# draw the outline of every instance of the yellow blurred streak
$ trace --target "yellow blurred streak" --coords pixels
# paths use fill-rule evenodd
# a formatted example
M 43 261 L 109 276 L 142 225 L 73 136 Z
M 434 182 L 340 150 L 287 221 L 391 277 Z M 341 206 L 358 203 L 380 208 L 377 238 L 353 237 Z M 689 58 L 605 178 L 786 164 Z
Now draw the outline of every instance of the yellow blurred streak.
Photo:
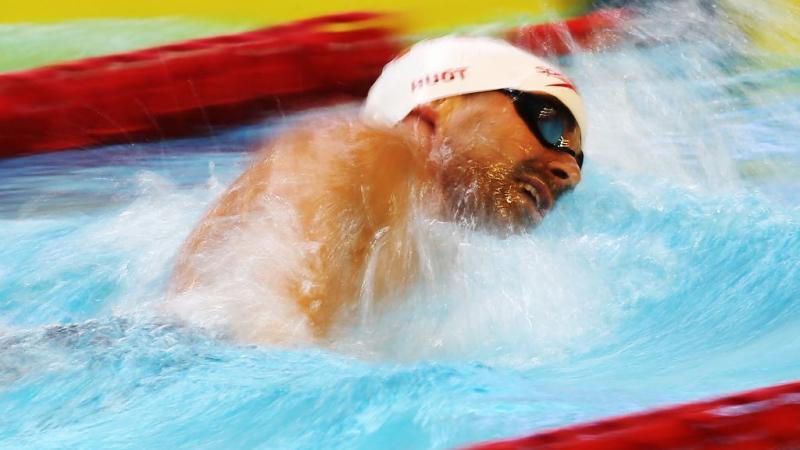
M 104 0 L 66 0 L 44 1 L 0 0 L 0 23 L 49 23 L 69 20 L 99 18 L 144 18 L 176 16 L 206 19 L 238 25 L 266 25 L 333 13 L 352 11 L 380 11 L 400 13 L 411 31 L 433 31 L 466 25 L 477 24 L 523 16 L 545 18 L 567 17 L 581 13 L 589 7 L 591 0 L 397 0 L 319 0 L 298 2 L 270 0 Z
M 787 63 L 794 64 L 800 57 L 800 1 L 796 0 L 725 0 L 723 4 L 740 27 L 761 50 L 771 53 L 775 56 L 785 58 Z

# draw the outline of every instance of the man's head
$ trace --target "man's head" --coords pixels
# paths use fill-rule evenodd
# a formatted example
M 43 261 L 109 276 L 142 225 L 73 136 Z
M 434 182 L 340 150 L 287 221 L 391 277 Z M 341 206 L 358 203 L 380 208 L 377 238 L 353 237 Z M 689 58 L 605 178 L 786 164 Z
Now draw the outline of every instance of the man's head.
M 427 133 L 430 146 L 430 159 L 434 166 L 449 208 L 456 217 L 515 230 L 537 224 L 550 209 L 557 197 L 579 183 L 582 158 L 581 126 L 583 122 L 583 106 L 572 84 L 551 65 L 504 42 L 485 38 L 443 38 L 419 44 L 389 65 L 370 91 L 363 113 L 367 120 L 390 126 L 402 121 L 415 121 Z

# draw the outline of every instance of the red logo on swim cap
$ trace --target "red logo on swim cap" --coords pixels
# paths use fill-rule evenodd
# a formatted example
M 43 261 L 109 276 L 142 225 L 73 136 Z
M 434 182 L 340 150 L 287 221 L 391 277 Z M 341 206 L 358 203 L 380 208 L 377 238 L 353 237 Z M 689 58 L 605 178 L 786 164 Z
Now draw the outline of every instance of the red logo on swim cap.
M 536 71 L 548 76 L 556 78 L 563 82 L 561 83 L 549 84 L 548 87 L 564 87 L 572 90 L 577 92 L 576 88 L 571 82 L 568 78 L 559 72 L 550 68 L 543 66 L 537 66 Z
M 432 74 L 429 74 L 414 80 L 411 84 L 411 90 L 412 92 L 423 87 L 437 84 L 441 82 L 451 82 L 457 79 L 464 80 L 466 76 L 467 67 L 461 67 L 446 70 Z

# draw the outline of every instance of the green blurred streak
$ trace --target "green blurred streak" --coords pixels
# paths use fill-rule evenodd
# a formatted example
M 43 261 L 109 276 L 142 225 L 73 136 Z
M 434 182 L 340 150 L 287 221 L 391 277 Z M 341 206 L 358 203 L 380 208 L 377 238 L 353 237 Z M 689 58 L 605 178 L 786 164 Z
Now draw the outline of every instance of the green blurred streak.
M 160 18 L 156 19 L 142 19 L 86 20 L 66 22 L 55 24 L 34 24 L 0 25 L 0 72 L 22 70 L 58 62 L 138 49 L 183 40 L 218 34 L 242 31 L 248 28 L 243 25 L 235 25 L 176 18 Z

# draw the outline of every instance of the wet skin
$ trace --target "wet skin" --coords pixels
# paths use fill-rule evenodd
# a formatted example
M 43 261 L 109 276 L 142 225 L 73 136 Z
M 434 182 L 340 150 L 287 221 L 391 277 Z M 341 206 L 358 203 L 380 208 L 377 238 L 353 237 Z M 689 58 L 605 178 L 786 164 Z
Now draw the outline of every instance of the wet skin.
M 347 324 L 367 290 L 374 303 L 399 296 L 416 280 L 419 265 L 416 239 L 410 229 L 410 218 L 415 211 L 444 220 L 455 221 L 502 234 L 520 232 L 540 222 L 560 195 L 577 185 L 582 175 L 575 157 L 565 151 L 549 148 L 540 143 L 517 113 L 510 97 L 499 92 L 485 92 L 439 100 L 420 107 L 393 129 L 370 127 L 350 117 L 335 117 L 302 125 L 278 136 L 262 150 L 251 166 L 232 184 L 188 238 L 178 258 L 170 289 L 173 296 L 214 281 L 202 266 L 203 254 L 221 248 L 230 234 L 259 219 L 265 197 L 276 198 L 295 212 L 297 219 L 291 230 L 300 242 L 315 243 L 298 250 L 299 263 L 276 268 L 274 264 L 256 268 L 272 275 L 279 272 L 281 295 L 298 306 L 316 339 L 325 339 L 336 325 Z M 566 136 L 573 151 L 581 152 L 580 130 L 571 130 Z M 280 339 L 267 333 L 256 340 L 270 343 Z M 283 223 L 265 222 L 263 227 L 289 227 Z M 371 266 L 370 286 L 365 286 L 367 265 Z
M 446 204 L 452 217 L 473 221 L 480 226 L 490 226 L 501 232 L 510 231 L 517 232 L 539 223 L 552 207 L 557 198 L 580 182 L 581 174 L 576 157 L 582 153 L 580 131 L 572 128 L 565 136 L 575 154 L 549 148 L 540 143 L 517 114 L 511 100 L 505 95 L 495 92 L 456 97 L 430 106 L 431 114 L 437 121 L 433 133 L 431 158 L 438 162 L 437 172 L 440 188 L 447 198 Z

